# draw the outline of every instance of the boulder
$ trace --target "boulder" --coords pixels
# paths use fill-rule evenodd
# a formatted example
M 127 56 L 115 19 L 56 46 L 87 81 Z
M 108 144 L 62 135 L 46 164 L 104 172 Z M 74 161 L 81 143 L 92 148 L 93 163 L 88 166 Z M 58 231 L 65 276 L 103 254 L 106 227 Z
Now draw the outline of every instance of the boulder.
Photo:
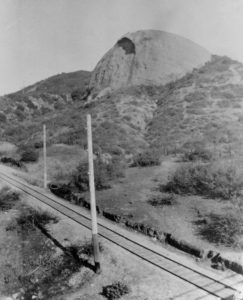
M 106 53 L 98 63 L 92 73 L 90 82 L 89 89 L 95 91 L 101 91 L 99 97 L 104 95 L 112 89 L 117 89 L 133 85 L 162 85 L 181 77 L 195 68 L 201 66 L 211 58 L 211 54 L 202 47 L 187 39 L 171 33 L 157 30 L 143 30 L 131 33 L 128 33 L 119 39 L 115 45 Z

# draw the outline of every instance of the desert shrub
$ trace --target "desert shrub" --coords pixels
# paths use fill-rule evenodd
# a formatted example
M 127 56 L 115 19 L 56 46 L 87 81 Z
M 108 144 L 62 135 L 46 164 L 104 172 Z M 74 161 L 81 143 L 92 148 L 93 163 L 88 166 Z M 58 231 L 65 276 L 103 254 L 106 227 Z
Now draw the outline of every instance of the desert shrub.
M 233 104 L 233 108 L 241 108 L 242 107 L 240 103 L 241 102 L 237 102 Z
M 125 283 L 118 281 L 116 282 L 115 282 L 110 285 L 105 286 L 102 288 L 102 292 L 101 294 L 109 300 L 111 300 L 118 299 L 124 295 L 129 293 L 130 292 L 129 288 Z
M 111 155 L 115 155 L 119 156 L 123 154 L 123 152 L 121 148 L 117 146 L 111 146 L 109 150 L 109 153 L 113 154 Z
M 79 257 L 83 256 L 91 258 L 94 254 L 94 251 L 92 242 L 87 240 L 87 241 L 81 243 L 83 244 L 73 244 L 70 246 L 69 247 L 70 252 L 73 253 L 77 253 L 75 254 Z M 102 252 L 104 251 L 104 248 L 102 244 L 100 242 L 99 245 L 99 251 Z
M 108 130 L 113 129 L 113 122 L 109 121 L 105 121 L 100 124 L 100 125 L 103 129 Z
M 6 115 L 0 112 L 0 122 L 5 123 L 7 120 L 6 116 L 4 116 Z
M 75 101 L 86 101 L 87 97 L 89 96 L 91 91 L 90 90 L 90 89 L 84 87 L 82 88 L 78 88 L 72 91 L 71 96 L 72 100 Z
M 130 122 L 132 118 L 132 117 L 128 115 L 124 115 L 123 118 L 123 120 Z
M 191 163 L 192 164 L 183 165 L 178 168 L 175 172 L 166 185 L 160 188 L 164 191 L 171 192 L 179 194 L 195 194 L 202 195 L 214 198 L 230 199 L 235 196 L 240 195 L 243 185 L 243 180 L 241 174 L 232 166 L 223 166 L 212 164 L 205 164 L 199 163 L 195 164 Z
M 34 162 L 38 161 L 39 155 L 37 151 L 30 149 L 28 150 L 26 150 L 22 152 L 20 161 L 23 162 Z
M 38 141 L 34 142 L 34 148 L 37 149 L 43 148 L 43 141 Z
M 151 166 L 160 165 L 160 157 L 159 152 L 152 149 L 151 150 L 147 150 L 143 152 L 138 154 L 134 157 L 134 161 L 131 167 L 144 167 Z
M 17 109 L 23 112 L 25 111 L 25 109 L 23 105 L 19 104 L 17 104 Z
M 219 244 L 226 246 L 237 246 L 239 236 L 243 234 L 243 221 L 241 218 L 237 218 L 235 215 L 229 214 L 223 215 L 219 215 L 212 213 L 207 216 L 207 222 L 198 228 L 198 234 L 204 239 L 212 243 Z
M 194 102 L 206 101 L 207 95 L 205 92 L 200 91 L 196 91 L 191 93 L 190 93 L 185 96 L 184 101 L 189 102 L 196 103 Z
M 183 157 L 182 155 L 182 160 L 186 162 L 187 161 L 196 161 L 200 160 L 205 161 L 211 161 L 213 157 L 213 155 L 211 151 L 205 148 L 198 147 L 195 147 L 195 148 L 184 152 Z
M 23 165 L 21 162 L 17 160 L 10 157 L 2 157 L 0 161 L 5 164 L 10 164 L 8 165 L 15 166 L 21 168 Z
M 207 113 L 202 109 L 198 108 L 187 108 L 186 113 L 187 111 L 187 114 L 204 115 Z
M 56 101 L 54 104 L 54 108 L 58 110 L 59 108 L 60 110 L 64 108 L 64 104 L 62 102 Z
M 12 208 L 16 203 L 19 199 L 19 194 L 11 190 L 7 187 L 3 187 L 0 191 L 0 211 L 6 211 Z
M 117 157 L 112 157 L 111 161 L 109 163 L 105 163 L 106 167 L 105 167 L 108 177 L 109 180 L 113 180 L 113 179 L 125 177 L 125 164 Z
M 150 204 L 156 207 L 156 206 L 173 205 L 175 204 L 175 195 L 172 193 L 168 194 L 154 195 L 148 200 L 149 205 Z
M 94 162 L 94 167 L 95 187 L 98 191 L 99 190 L 110 188 L 110 186 L 109 181 L 120 177 L 124 177 L 124 165 L 117 159 L 113 158 L 109 163 L 105 163 L 100 159 L 96 159 Z M 88 167 L 88 163 L 83 163 L 79 165 L 77 169 L 74 173 L 72 177 L 72 180 L 77 188 L 81 191 L 87 191 L 89 187 Z
M 59 134 L 52 142 L 54 143 L 58 143 L 70 145 L 74 145 L 80 143 L 80 140 L 83 134 L 84 133 L 79 131 L 81 130 L 79 130 L 73 129 L 75 130 L 70 130 L 70 131 Z
M 222 99 L 224 100 L 221 100 L 217 102 L 217 106 L 220 108 L 228 108 L 232 106 L 232 102 L 231 101 L 227 99 Z
M 48 113 L 52 111 L 50 108 L 42 106 L 40 109 L 41 114 L 43 115 Z M 54 106 L 55 108 L 55 105 Z
M 25 117 L 25 116 L 22 110 L 18 109 L 15 110 L 15 115 L 16 115 L 19 121 L 23 121 Z
M 58 221 L 57 217 L 56 217 L 47 211 L 38 211 L 33 209 L 29 207 L 25 207 L 25 209 L 22 209 L 20 214 L 19 215 L 16 220 L 17 224 L 21 226 L 23 228 L 27 228 L 32 226 L 33 225 L 38 224 L 44 226 L 49 223 L 52 222 L 57 223 Z
M 240 115 L 238 118 L 238 122 L 243 123 L 243 115 Z
M 32 109 L 35 110 L 39 108 L 29 99 L 26 99 L 26 103 L 29 109 Z
M 73 174 L 72 179 L 76 187 L 81 191 L 87 191 L 89 187 L 88 165 L 88 164 L 89 163 L 83 163 L 78 166 L 77 171 Z M 102 163 L 96 164 L 98 163 L 94 163 L 95 184 L 95 189 L 100 190 L 110 188 L 110 186 L 108 183 L 108 177 L 106 172 L 105 167 Z
M 231 64 L 235 62 L 235 61 L 225 56 L 222 56 L 212 55 L 211 61 L 205 63 L 205 64 L 201 69 L 205 71 L 203 72 L 211 73 L 215 74 L 215 72 L 221 72 L 228 71 Z

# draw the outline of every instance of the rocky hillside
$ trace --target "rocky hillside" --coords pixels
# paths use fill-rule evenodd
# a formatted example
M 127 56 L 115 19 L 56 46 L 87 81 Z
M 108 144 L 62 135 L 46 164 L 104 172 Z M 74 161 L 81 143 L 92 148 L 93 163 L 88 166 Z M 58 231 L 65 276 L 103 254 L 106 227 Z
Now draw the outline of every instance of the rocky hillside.
M 4 96 L 0 97 L 0 118 L 3 123 L 11 122 L 11 124 L 33 119 L 35 117 L 45 115 L 46 113 L 62 109 L 71 102 L 72 102 L 80 98 L 84 94 L 90 78 L 90 72 L 84 71 L 76 71 L 78 72 L 64 73 L 43 80 L 23 89 L 23 90 Z
M 113 48 L 109 50 L 99 62 L 92 73 L 90 84 L 90 89 L 100 90 L 109 87 L 113 89 L 130 86 L 139 85 L 161 85 L 181 77 L 196 67 L 202 66 L 206 61 L 210 60 L 210 53 L 206 50 L 193 42 L 177 35 L 157 30 L 144 30 L 126 34 L 115 44 Z
M 170 83 L 164 86 L 157 102 L 158 106 L 154 114 L 152 121 L 148 124 L 146 137 L 150 144 L 163 152 L 174 151 L 179 151 L 193 143 L 200 142 L 218 153 L 222 156 L 228 155 L 233 156 L 242 152 L 243 136 L 243 64 L 226 57 L 213 56 L 212 60 L 199 69 L 195 69 L 179 80 Z

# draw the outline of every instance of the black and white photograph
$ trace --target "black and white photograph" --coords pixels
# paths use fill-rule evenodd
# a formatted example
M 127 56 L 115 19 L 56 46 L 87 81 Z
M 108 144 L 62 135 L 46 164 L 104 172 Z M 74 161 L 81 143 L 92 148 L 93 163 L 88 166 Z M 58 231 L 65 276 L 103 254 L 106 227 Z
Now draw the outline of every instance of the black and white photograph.
M 0 300 L 243 300 L 243 0 L 0 0 Z

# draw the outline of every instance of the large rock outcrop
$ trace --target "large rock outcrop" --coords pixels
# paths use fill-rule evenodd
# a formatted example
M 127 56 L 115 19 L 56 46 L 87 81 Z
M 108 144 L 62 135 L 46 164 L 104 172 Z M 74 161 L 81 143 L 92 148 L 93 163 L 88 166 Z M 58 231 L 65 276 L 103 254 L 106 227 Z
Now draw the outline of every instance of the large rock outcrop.
M 89 87 L 98 90 L 108 87 L 115 89 L 132 85 L 159 85 L 167 83 L 180 77 L 194 68 L 202 65 L 212 57 L 209 52 L 200 46 L 189 40 L 174 34 L 156 30 L 144 30 L 126 34 L 110 49 L 98 63 L 92 74 Z

